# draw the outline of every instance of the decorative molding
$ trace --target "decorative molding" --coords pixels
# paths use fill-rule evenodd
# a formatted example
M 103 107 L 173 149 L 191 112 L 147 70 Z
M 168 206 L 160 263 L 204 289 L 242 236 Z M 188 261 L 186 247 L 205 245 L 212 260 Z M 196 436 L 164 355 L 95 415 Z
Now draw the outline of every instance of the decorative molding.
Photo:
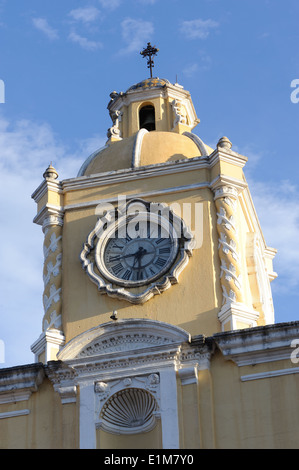
M 171 106 L 173 111 L 174 117 L 173 126 L 173 130 L 178 124 L 182 124 L 187 125 L 187 114 L 185 109 L 184 106 L 185 103 L 177 99 L 175 99 L 171 102 Z
M 249 374 L 241 376 L 240 378 L 242 382 L 250 381 L 255 380 L 266 379 L 274 377 L 278 377 L 286 375 L 297 374 L 299 373 L 299 367 L 294 367 L 292 368 L 275 370 L 271 371 L 267 371 L 259 373 L 253 374 Z
M 45 231 L 48 227 L 55 226 L 63 226 L 64 210 L 65 209 L 61 206 L 57 206 L 50 204 L 46 204 L 38 213 L 34 218 L 33 221 L 35 223 L 42 226 L 43 231 Z
M 56 390 L 59 394 L 61 399 L 61 403 L 64 404 L 72 403 L 76 403 L 77 397 L 77 387 L 74 385 L 69 385 L 71 386 L 64 385 L 66 386 L 60 386 L 56 388 Z
M 122 390 L 113 395 L 104 405 L 100 414 L 100 421 L 95 425 L 108 432 L 120 434 L 135 434 L 150 431 L 156 425 L 157 409 L 158 408 L 156 400 L 150 393 L 145 390 L 137 388 L 129 388 L 131 389 Z
M 56 222 L 58 220 L 51 220 L 45 227 L 46 218 L 43 225 L 44 233 L 44 246 L 43 244 L 44 259 L 43 278 L 44 282 L 43 303 L 44 307 L 43 330 L 44 331 L 54 328 L 54 329 L 61 328 L 62 298 L 62 224 Z M 54 219 L 51 215 L 49 219 Z
M 111 354 L 116 354 L 119 358 L 128 356 L 131 352 L 134 356 L 139 349 L 143 355 L 147 355 L 149 349 L 153 350 L 159 350 L 164 354 L 164 348 L 169 348 L 174 349 L 183 343 L 188 343 L 192 337 L 184 330 L 176 326 L 161 322 L 145 319 L 130 319 L 124 320 L 120 319 L 115 322 L 111 322 L 100 325 L 79 335 L 68 342 L 58 355 L 58 360 L 65 361 L 72 361 L 78 359 L 80 365 L 82 359 L 94 358 L 106 360 L 107 355 Z
M 142 143 L 144 137 L 149 131 L 146 129 L 142 128 L 136 133 L 134 144 L 132 156 L 132 168 L 135 168 L 140 167 Z
M 44 179 L 42 182 L 34 192 L 31 197 L 32 197 L 37 204 L 42 198 L 42 197 L 46 195 L 49 191 L 54 192 L 60 194 L 62 194 L 62 186 L 60 181 L 53 179 Z
M 196 367 L 189 367 L 191 368 L 186 367 L 185 368 L 179 369 L 178 372 L 179 377 L 181 381 L 182 385 L 197 384 L 198 382 L 198 372 Z
M 0 379 L 0 404 L 7 403 L 11 403 L 28 400 L 30 398 L 31 394 L 37 391 L 45 376 L 42 364 L 35 364 L 31 365 L 21 366 L 18 367 L 1 370 Z
M 105 216 L 100 217 L 95 227 L 88 236 L 80 255 L 82 266 L 90 278 L 97 286 L 100 293 L 128 301 L 135 304 L 141 304 L 147 301 L 155 295 L 162 293 L 178 282 L 179 276 L 188 263 L 191 256 L 195 241 L 191 232 L 186 226 L 183 220 L 174 214 L 166 204 L 149 203 L 140 199 L 132 199 L 127 204 L 107 212 Z M 135 218 L 137 222 L 150 220 L 153 224 L 161 225 L 173 242 L 173 249 L 165 266 L 148 281 L 133 282 L 121 280 L 109 273 L 102 259 L 105 245 L 115 231 L 126 226 L 130 218 Z M 137 210 L 138 215 L 131 215 L 136 213 L 132 208 Z
M 176 173 L 193 171 L 200 169 L 209 168 L 208 157 L 200 157 L 202 156 L 188 159 L 185 158 L 176 162 L 171 161 L 140 167 L 116 170 L 111 171 L 89 176 L 84 176 L 68 179 L 61 182 L 63 193 L 79 189 L 86 189 L 94 187 L 106 186 L 111 184 L 115 184 L 129 182 L 138 179 L 152 178 L 152 177 L 175 174 Z M 94 158 L 105 148 L 105 147 L 94 153 Z
M 286 323 L 270 325 L 214 334 L 213 339 L 225 358 L 234 362 L 239 366 L 251 365 L 264 363 L 287 359 L 291 361 L 291 354 L 294 348 L 291 347 L 292 339 L 299 339 L 299 322 Z
M 191 139 L 197 146 L 201 154 L 201 157 L 208 157 L 209 155 L 209 153 L 206 146 L 202 140 L 195 134 L 190 132 L 184 132 L 183 135 Z
M 243 295 L 241 281 L 241 270 L 238 247 L 238 231 L 235 223 L 236 217 L 238 190 L 233 186 L 228 186 L 224 184 L 214 188 L 215 200 L 217 215 L 218 247 L 218 251 L 221 264 L 220 271 L 220 277 L 223 294 L 223 306 L 233 303 L 243 303 Z M 223 316 L 220 312 L 220 318 Z
M 99 149 L 98 149 L 89 156 L 82 165 L 79 171 L 75 180 L 76 180 L 81 177 L 86 178 L 86 176 L 84 176 L 84 174 L 86 170 L 89 165 L 102 151 L 108 147 L 108 145 L 107 144 Z M 72 180 L 74 180 L 73 178 Z M 67 179 L 66 181 L 68 181 Z M 63 181 L 62 183 L 64 183 Z
M 95 384 L 96 402 L 96 427 L 104 429 L 106 431 L 119 434 L 131 434 L 150 431 L 156 424 L 156 420 L 158 416 L 159 402 L 159 373 L 142 376 L 132 376 L 114 380 L 107 382 L 98 382 Z
M 40 355 L 44 353 L 45 357 L 44 358 L 45 363 L 51 360 L 55 360 L 58 353 L 60 349 L 64 346 L 65 342 L 65 338 L 63 334 L 60 330 L 53 328 L 55 325 L 55 321 L 49 325 L 49 329 L 46 329 L 32 345 L 31 350 L 35 355 L 36 360 L 38 363 Z M 60 317 L 56 319 L 59 324 L 61 321 Z
M 158 190 L 155 190 L 134 194 L 134 198 L 142 199 L 145 198 L 157 197 L 157 196 L 173 194 L 188 191 L 192 191 L 207 188 L 209 188 L 209 182 L 204 182 L 202 183 L 197 183 L 193 184 L 167 188 L 162 188 Z M 65 206 L 65 211 L 82 210 L 98 206 L 100 204 L 110 204 L 117 203 L 120 195 L 115 195 L 115 196 L 108 198 L 97 200 L 88 201 L 81 203 L 69 204 Z M 129 194 L 127 198 L 132 198 Z
M 0 413 L 0 419 L 4 419 L 16 417 L 23 416 L 30 414 L 30 410 L 26 409 L 21 410 L 8 412 L 4 412 Z
M 113 126 L 108 129 L 107 134 L 108 139 L 117 140 L 122 140 L 121 133 L 119 128 L 119 124 L 121 119 L 122 114 L 123 113 L 118 110 L 114 111 L 116 112 L 110 113 L 111 120 L 112 118 Z
M 257 321 L 260 315 L 259 311 L 254 310 L 247 307 L 244 303 L 240 303 L 235 301 L 233 291 L 231 291 L 229 296 L 224 292 L 227 302 L 223 306 L 218 314 L 219 320 L 222 326 L 223 331 L 226 330 L 237 330 L 241 328 L 241 324 L 245 327 L 253 327 L 257 326 Z

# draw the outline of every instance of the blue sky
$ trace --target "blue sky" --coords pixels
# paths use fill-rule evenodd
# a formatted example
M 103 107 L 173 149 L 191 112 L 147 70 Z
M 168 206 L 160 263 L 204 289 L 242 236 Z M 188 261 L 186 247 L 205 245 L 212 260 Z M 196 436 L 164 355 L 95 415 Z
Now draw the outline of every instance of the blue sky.
M 292 81 L 299 78 L 299 5 L 298 0 L 104 0 L 0 0 L 0 78 L 5 85 L 5 103 L 0 103 L 0 165 L 1 223 L 0 244 L 1 256 L 0 339 L 5 343 L 5 362 L 0 366 L 7 367 L 35 361 L 29 347 L 39 337 L 43 313 L 42 300 L 43 235 L 40 228 L 32 223 L 36 208 L 30 196 L 42 180 L 42 175 L 51 160 L 61 179 L 75 176 L 86 156 L 105 143 L 110 119 L 106 108 L 112 91 L 126 91 L 131 85 L 148 77 L 146 62 L 139 53 L 149 40 L 161 50 L 155 61 L 154 76 L 180 82 L 190 92 L 201 123 L 193 131 L 214 148 L 219 138 L 226 134 L 233 143 L 233 149 L 249 157 L 245 171 L 267 244 L 279 250 L 273 266 L 280 276 L 272 284 L 276 322 L 299 320 L 298 302 L 299 264 L 298 148 L 299 102 L 292 102 Z

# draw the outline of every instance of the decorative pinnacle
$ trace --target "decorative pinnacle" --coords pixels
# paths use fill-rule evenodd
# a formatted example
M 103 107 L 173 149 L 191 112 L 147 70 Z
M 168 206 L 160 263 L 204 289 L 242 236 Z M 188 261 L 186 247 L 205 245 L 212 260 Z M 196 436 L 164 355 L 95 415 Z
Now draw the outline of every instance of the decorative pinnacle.
M 217 145 L 218 147 L 230 149 L 232 146 L 232 144 L 228 138 L 224 136 L 225 137 L 223 137 L 218 141 Z
M 154 66 L 154 62 L 152 58 L 152 57 L 157 55 L 157 52 L 160 50 L 155 46 L 151 46 L 151 44 L 150 42 L 147 43 L 147 47 L 140 52 L 140 53 L 144 58 L 148 56 L 147 67 L 150 68 L 150 78 L 152 78 L 152 69 Z
M 50 164 L 45 171 L 43 175 L 44 178 L 47 179 L 56 179 L 58 178 L 58 174 L 55 168 Z

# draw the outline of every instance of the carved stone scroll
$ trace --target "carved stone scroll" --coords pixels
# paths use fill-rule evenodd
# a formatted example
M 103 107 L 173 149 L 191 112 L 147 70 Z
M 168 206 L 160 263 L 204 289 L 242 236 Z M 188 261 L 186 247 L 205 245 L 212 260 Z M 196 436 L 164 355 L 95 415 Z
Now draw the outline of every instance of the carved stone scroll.
M 223 305 L 234 302 L 243 303 L 242 284 L 240 262 L 238 244 L 238 237 L 236 223 L 236 219 L 237 197 L 238 193 L 236 189 L 230 186 L 220 186 L 215 191 L 215 201 L 217 212 L 217 227 L 219 239 L 218 247 L 221 266 L 220 276 L 223 295 Z
M 61 299 L 62 277 L 61 267 L 62 263 L 62 219 L 57 216 L 50 216 L 44 220 L 43 231 L 45 236 L 44 241 L 44 259 L 43 278 L 44 282 L 43 303 L 44 307 L 43 330 L 44 331 L 51 329 L 61 329 L 61 312 L 62 304 Z

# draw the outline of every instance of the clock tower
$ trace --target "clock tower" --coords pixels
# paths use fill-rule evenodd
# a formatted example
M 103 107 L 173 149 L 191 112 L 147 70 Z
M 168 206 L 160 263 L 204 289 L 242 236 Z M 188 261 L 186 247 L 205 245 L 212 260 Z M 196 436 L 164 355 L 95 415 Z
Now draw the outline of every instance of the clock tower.
M 35 221 L 44 231 L 44 312 L 41 335 L 32 346 L 37 362 L 46 364 L 47 376 L 60 396 L 62 403 L 76 404 L 78 412 L 78 444 L 81 448 L 146 446 L 170 448 L 199 446 L 199 432 L 203 447 L 213 438 L 213 411 L 209 395 L 211 388 L 210 362 L 215 350 L 214 342 L 205 340 L 214 335 L 273 324 L 274 318 L 270 282 L 276 277 L 271 264 L 276 251 L 266 245 L 243 171 L 247 158 L 234 151 L 228 138 L 222 137 L 213 150 L 193 130 L 199 123 L 189 92 L 177 83 L 171 84 L 167 79 L 149 78 L 133 85 L 124 92 L 111 92 L 108 107 L 111 121 L 106 144 L 87 158 L 74 178 L 60 181 L 57 172 L 51 165 L 46 169 L 42 183 L 32 195 L 38 207 Z M 198 417 L 198 398 L 191 385 L 198 384 L 199 371 L 201 379 L 201 399 L 207 400 L 200 417 L 210 425 L 200 431 L 201 422 Z

